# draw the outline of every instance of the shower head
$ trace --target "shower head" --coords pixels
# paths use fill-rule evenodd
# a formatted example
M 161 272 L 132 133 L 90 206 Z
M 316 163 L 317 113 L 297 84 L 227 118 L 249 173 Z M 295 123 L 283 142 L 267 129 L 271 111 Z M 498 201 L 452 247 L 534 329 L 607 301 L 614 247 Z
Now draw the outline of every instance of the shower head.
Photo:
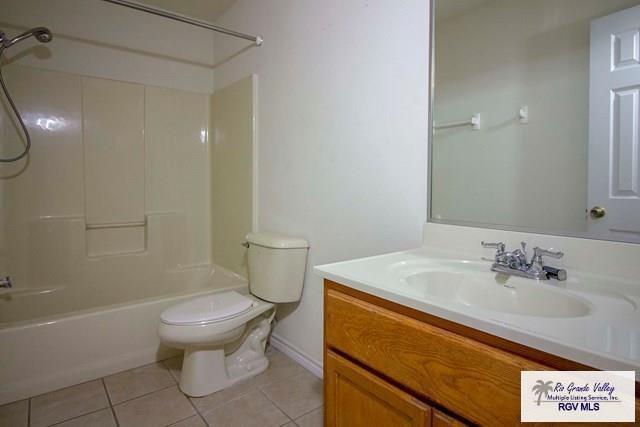
M 51 41 L 53 37 L 49 29 L 42 27 L 36 27 L 20 34 L 12 39 L 7 38 L 5 34 L 0 30 L 0 49 L 7 48 L 15 44 L 32 36 L 36 38 L 39 42 L 43 43 L 47 43 Z
M 0 31 L 0 86 L 24 133 L 25 137 L 25 145 L 23 150 L 20 154 L 10 157 L 0 158 L 0 163 L 9 163 L 19 160 L 28 155 L 32 144 L 30 135 L 22 117 L 12 98 L 4 81 L 2 74 L 1 65 L 2 54 L 5 49 L 15 44 L 32 36 L 42 43 L 47 43 L 51 41 L 53 37 L 49 29 L 42 27 L 36 27 L 20 34 L 12 39 L 9 39 L 4 32 Z
M 34 28 L 33 33 L 37 40 L 42 43 L 47 43 L 51 41 L 53 37 L 52 34 L 49 29 L 43 27 L 39 27 L 35 29 Z

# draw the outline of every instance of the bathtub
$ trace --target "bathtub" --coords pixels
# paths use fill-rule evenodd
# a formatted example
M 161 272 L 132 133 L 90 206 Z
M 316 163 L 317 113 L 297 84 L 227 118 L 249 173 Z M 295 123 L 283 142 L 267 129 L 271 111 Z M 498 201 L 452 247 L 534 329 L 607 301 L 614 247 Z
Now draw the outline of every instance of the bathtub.
M 233 290 L 246 293 L 248 289 L 246 279 L 219 268 L 208 268 L 202 274 L 202 279 L 188 283 L 178 280 L 167 282 L 147 294 L 141 293 L 137 299 L 105 305 L 103 296 L 97 294 L 96 290 L 80 296 L 76 288 L 70 293 L 63 287 L 28 289 L 13 288 L 0 294 L 0 405 L 86 381 L 174 356 L 179 351 L 162 346 L 157 335 L 159 316 L 167 307 L 194 296 Z

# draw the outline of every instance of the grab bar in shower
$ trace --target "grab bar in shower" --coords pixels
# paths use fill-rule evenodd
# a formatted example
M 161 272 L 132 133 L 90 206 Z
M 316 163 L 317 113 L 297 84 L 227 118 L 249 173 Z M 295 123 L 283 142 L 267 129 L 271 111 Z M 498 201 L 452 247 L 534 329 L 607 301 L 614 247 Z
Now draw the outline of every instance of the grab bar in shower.
M 117 228 L 143 227 L 147 224 L 146 220 L 144 221 L 125 222 L 115 223 L 117 222 L 111 223 L 87 223 L 85 227 L 87 231 L 88 230 L 100 229 Z
M 454 122 L 435 125 L 433 127 L 435 130 L 452 128 L 456 127 L 471 126 L 472 130 L 480 130 L 481 126 L 481 117 L 480 112 L 472 116 L 470 120 L 466 121 Z

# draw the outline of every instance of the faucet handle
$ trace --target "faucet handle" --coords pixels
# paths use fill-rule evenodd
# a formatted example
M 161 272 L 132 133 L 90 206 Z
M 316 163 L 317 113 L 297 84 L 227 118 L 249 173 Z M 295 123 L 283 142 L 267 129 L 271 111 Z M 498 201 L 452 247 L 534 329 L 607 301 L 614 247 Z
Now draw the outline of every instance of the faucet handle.
M 482 241 L 481 244 L 484 248 L 493 248 L 497 250 L 497 254 L 503 254 L 505 251 L 505 244 L 502 242 L 490 243 L 492 242 L 486 242 Z
M 560 251 L 554 251 L 551 249 L 543 249 L 539 247 L 535 247 L 533 251 L 533 257 L 529 268 L 531 271 L 542 274 L 543 280 L 547 278 L 546 273 L 544 270 L 544 263 L 542 257 L 545 256 L 558 259 L 563 257 L 564 253 Z
M 545 256 L 558 259 L 563 257 L 564 253 L 560 251 L 555 251 L 552 249 L 543 249 L 539 247 L 535 247 L 534 250 L 534 259 L 537 258 L 541 258 L 539 257 Z
M 522 253 L 526 255 L 526 249 L 527 243 L 524 241 L 519 242 L 521 243 L 521 247 Z

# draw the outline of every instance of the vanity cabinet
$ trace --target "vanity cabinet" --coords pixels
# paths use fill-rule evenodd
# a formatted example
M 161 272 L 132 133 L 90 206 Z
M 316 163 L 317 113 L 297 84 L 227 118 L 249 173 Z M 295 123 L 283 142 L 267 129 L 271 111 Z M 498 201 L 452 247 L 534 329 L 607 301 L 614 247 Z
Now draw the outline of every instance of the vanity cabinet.
M 498 338 L 470 328 L 325 280 L 324 309 L 325 425 L 330 426 L 432 426 L 436 427 L 469 425 L 508 426 L 520 424 L 520 372 L 524 370 L 586 370 L 590 368 Z

